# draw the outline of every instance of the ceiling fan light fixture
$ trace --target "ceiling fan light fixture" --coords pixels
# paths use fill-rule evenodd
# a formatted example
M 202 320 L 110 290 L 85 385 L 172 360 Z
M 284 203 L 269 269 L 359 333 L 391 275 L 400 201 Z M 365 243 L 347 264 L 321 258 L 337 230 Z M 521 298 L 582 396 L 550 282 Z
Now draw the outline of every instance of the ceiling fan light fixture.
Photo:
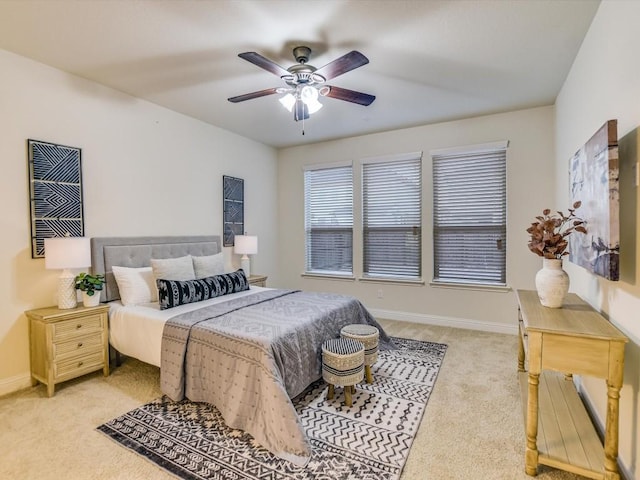
M 296 102 L 296 98 L 291 93 L 287 93 L 287 94 L 280 98 L 279 100 L 282 105 L 291 113 Z
M 309 86 L 303 86 L 300 91 L 300 96 L 303 101 L 308 104 L 309 103 L 315 101 L 317 101 L 318 97 L 318 92 L 316 88 Z
M 318 90 L 314 87 L 308 85 L 303 87 L 300 91 L 300 97 L 303 102 L 307 105 L 309 114 L 312 114 L 316 112 L 321 109 L 323 105 L 318 101 Z
M 311 114 L 315 113 L 320 110 L 323 106 L 321 103 L 316 100 L 317 101 L 311 102 L 305 102 L 308 108 L 308 113 Z
M 309 113 L 308 106 L 304 102 L 300 101 L 295 101 L 295 107 L 293 112 L 295 121 L 303 121 L 303 126 L 304 124 L 304 120 L 309 117 Z M 303 128 L 303 136 L 304 134 L 304 127 Z

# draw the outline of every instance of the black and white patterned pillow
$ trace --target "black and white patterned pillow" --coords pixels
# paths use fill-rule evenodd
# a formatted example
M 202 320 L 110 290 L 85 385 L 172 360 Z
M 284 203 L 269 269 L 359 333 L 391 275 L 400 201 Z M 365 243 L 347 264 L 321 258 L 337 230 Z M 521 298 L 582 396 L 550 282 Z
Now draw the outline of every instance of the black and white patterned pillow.
M 178 280 L 156 279 L 158 289 L 160 309 L 163 310 L 185 304 L 197 302 L 216 297 L 250 289 L 244 270 L 240 269 L 235 272 L 207 277 L 200 279 L 182 281 Z

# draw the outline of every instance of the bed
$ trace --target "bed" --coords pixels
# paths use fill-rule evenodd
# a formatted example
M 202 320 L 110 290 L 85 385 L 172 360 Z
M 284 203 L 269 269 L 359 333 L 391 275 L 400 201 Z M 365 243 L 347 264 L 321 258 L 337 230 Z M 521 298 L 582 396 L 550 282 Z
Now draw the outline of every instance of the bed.
M 110 304 L 110 340 L 112 347 L 121 353 L 161 367 L 161 391 L 174 401 L 186 399 L 211 403 L 217 407 L 230 427 L 246 431 L 273 454 L 301 466 L 307 463 L 311 454 L 311 446 L 301 425 L 291 400 L 321 376 L 321 345 L 324 340 L 337 337 L 342 326 L 352 323 L 366 323 L 379 327 L 381 348 L 391 345 L 389 338 L 361 303 L 354 298 L 342 295 L 243 286 L 244 272 L 236 272 L 204 279 L 241 286 L 232 293 L 165 309 L 167 296 L 160 281 L 160 302 L 123 305 L 113 271 L 124 268 L 139 269 L 148 267 L 154 259 L 212 256 L 220 252 L 220 237 L 216 236 L 164 237 L 100 237 L 91 239 L 93 272 L 105 274 L 106 284 L 100 300 Z

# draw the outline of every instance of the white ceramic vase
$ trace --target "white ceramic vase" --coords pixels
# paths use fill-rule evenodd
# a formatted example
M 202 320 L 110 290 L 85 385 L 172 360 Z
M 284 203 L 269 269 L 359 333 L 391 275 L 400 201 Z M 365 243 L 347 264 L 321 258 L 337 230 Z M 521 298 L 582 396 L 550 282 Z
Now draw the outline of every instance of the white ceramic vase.
M 86 292 L 82 291 L 83 305 L 86 307 L 90 307 L 97 306 L 100 302 L 100 300 L 101 292 L 97 291 L 93 293 L 95 294 L 91 296 L 89 296 Z
M 562 259 L 551 259 L 543 258 L 543 268 L 537 272 L 535 279 L 535 284 L 540 301 L 543 306 L 551 308 L 558 308 L 562 307 L 564 299 L 568 293 L 570 281 L 568 274 L 562 268 Z

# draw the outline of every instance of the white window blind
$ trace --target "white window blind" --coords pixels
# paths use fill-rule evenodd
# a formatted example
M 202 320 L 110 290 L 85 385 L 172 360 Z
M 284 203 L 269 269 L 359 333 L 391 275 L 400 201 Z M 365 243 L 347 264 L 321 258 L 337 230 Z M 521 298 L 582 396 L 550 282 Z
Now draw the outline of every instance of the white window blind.
M 363 275 L 370 277 L 397 277 L 409 279 L 419 279 L 421 275 L 421 194 L 422 190 L 421 171 L 421 152 L 389 161 L 363 161 L 362 179 L 363 189 Z
M 434 208 L 434 281 L 504 285 L 506 281 L 506 141 L 501 147 L 468 149 L 457 152 L 432 153 L 433 159 Z
M 309 169 L 305 171 L 305 239 L 306 271 L 310 273 L 339 274 L 352 274 L 353 254 L 352 242 L 353 238 L 353 180 L 352 165 L 334 167 Z

